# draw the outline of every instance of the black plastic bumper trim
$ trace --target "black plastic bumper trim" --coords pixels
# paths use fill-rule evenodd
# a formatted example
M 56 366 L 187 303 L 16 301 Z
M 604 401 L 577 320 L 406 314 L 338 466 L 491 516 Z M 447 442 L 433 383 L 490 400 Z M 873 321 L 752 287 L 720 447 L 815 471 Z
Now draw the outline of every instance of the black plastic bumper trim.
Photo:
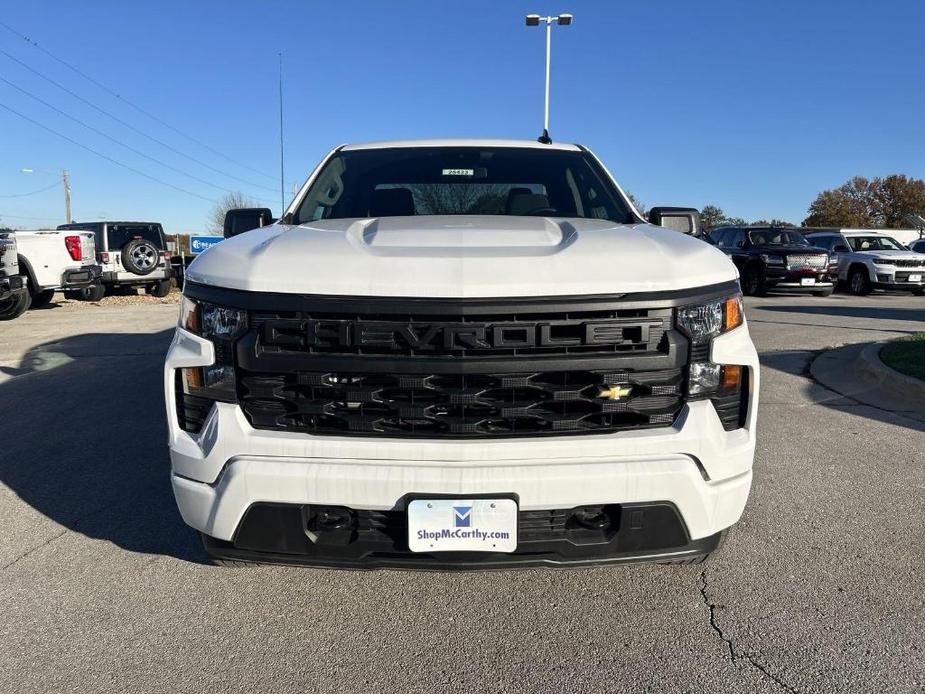
M 692 541 L 676 507 L 668 501 L 610 505 L 619 512 L 619 520 L 611 532 L 600 538 L 573 539 L 559 532 L 525 538 L 524 517 L 536 512 L 520 512 L 518 548 L 512 553 L 465 552 L 427 554 L 409 552 L 400 524 L 381 530 L 375 540 L 355 539 L 327 542 L 308 539 L 306 531 L 308 505 L 256 503 L 247 510 L 231 543 L 202 534 L 204 548 L 212 558 L 249 562 L 357 569 L 471 570 L 494 570 L 515 568 L 592 566 L 625 563 L 671 561 L 708 554 L 719 546 L 722 532 Z M 344 508 L 351 513 L 405 514 L 403 502 L 399 512 L 367 512 Z M 542 531 L 541 525 L 533 525 L 533 532 Z M 418 497 L 430 498 L 436 495 L 414 494 Z

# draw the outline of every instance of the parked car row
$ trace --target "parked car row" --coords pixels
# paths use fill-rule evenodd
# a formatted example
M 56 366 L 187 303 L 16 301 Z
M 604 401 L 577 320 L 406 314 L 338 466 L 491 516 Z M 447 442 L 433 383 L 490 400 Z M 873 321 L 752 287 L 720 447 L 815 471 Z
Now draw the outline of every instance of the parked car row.
M 730 226 L 714 228 L 702 237 L 729 255 L 739 270 L 743 292 L 750 295 L 763 295 L 772 290 L 781 290 L 810 293 L 819 296 L 830 296 L 840 284 L 854 295 L 865 295 L 876 289 L 902 290 L 925 295 L 925 240 L 918 240 L 908 248 L 883 232 L 835 230 L 804 233 L 797 229 L 772 227 L 744 227 Z
M 149 294 L 160 298 L 168 294 L 173 273 L 162 227 L 159 223 L 136 222 L 104 222 L 65 224 L 54 230 L 21 231 L 0 234 L 0 320 L 10 320 L 18 317 L 31 307 L 38 308 L 51 302 L 56 291 L 63 291 L 68 298 L 98 301 L 109 291 L 122 286 L 143 286 Z

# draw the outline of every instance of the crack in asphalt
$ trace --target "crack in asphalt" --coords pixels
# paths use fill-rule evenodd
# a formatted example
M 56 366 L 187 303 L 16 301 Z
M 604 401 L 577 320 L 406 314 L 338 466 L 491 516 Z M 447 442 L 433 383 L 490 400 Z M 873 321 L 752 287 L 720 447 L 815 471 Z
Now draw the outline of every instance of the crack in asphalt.
M 725 644 L 728 650 L 731 662 L 736 663 L 741 660 L 745 661 L 790 694 L 799 694 L 797 690 L 783 681 L 777 676 L 771 672 L 751 655 L 746 653 L 739 653 L 732 639 L 726 636 L 716 619 L 716 604 L 711 601 L 707 593 L 707 582 L 706 571 L 702 571 L 700 575 L 700 592 L 704 605 L 709 609 L 709 622 L 712 630 Z
M 70 531 L 66 528 L 44 542 L 28 550 L 5 565 L 0 566 L 0 571 L 5 571 L 13 566 L 23 559 L 37 551 L 47 546 L 69 532 Z

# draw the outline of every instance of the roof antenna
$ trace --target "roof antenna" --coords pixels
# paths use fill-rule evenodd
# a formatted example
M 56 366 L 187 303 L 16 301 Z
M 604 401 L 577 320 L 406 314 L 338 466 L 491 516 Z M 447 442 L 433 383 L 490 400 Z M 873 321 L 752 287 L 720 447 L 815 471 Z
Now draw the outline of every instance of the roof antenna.
M 565 13 L 557 16 L 548 16 L 544 17 L 534 14 L 526 15 L 525 22 L 527 26 L 539 26 L 542 21 L 546 26 L 546 46 L 545 79 L 544 124 L 543 132 L 537 141 L 544 144 L 551 144 L 552 142 L 548 132 L 549 118 L 550 63 L 551 49 L 551 29 L 553 24 L 567 26 L 572 23 L 573 15 Z

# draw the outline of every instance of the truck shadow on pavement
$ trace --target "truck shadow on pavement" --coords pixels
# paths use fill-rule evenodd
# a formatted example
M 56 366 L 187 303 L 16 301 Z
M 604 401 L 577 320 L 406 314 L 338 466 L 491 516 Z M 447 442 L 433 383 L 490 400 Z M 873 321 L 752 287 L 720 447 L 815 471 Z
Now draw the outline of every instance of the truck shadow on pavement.
M 203 562 L 207 559 L 194 532 L 184 525 L 176 508 L 170 486 L 162 374 L 164 356 L 172 336 L 173 329 L 151 334 L 84 334 L 36 346 L 28 351 L 18 367 L 0 367 L 0 404 L 0 451 L 0 481 L 31 507 L 67 529 L 135 552 L 165 555 L 192 562 Z

